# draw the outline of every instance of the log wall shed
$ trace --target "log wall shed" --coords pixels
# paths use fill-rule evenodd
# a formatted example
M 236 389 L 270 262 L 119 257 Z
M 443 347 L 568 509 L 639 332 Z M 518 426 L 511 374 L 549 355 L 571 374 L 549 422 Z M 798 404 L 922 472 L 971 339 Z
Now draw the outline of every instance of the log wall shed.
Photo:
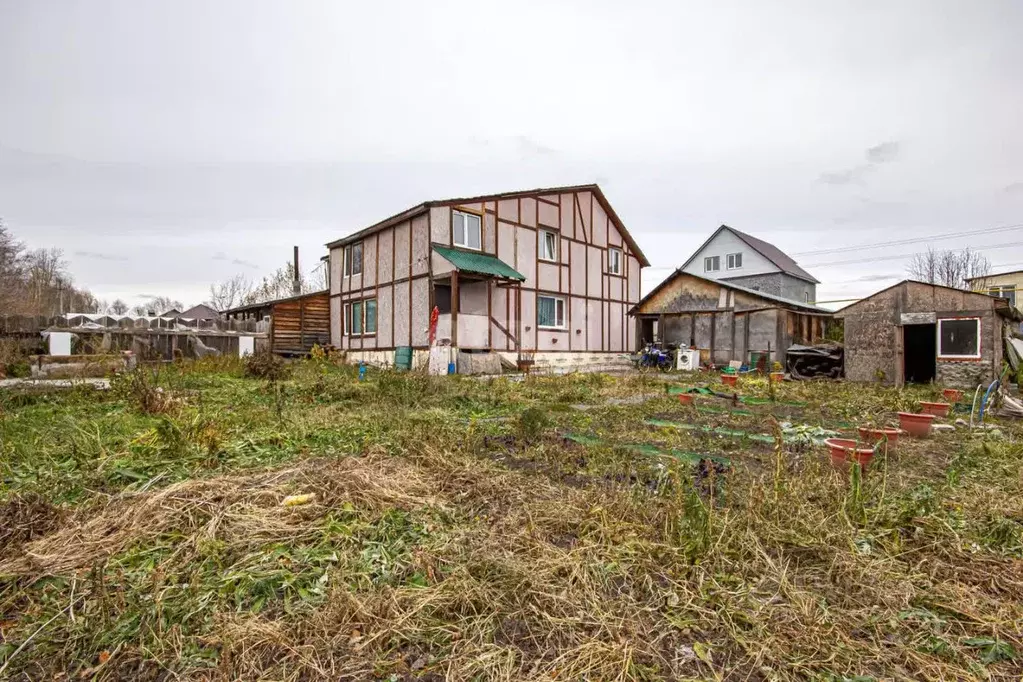
M 307 355 L 315 344 L 325 348 L 330 342 L 329 293 L 327 290 L 234 308 L 223 313 L 225 319 L 265 321 L 269 318 L 269 350 L 274 353 L 287 356 L 296 356 Z
M 844 320 L 845 340 L 845 377 L 855 381 L 879 381 L 896 384 L 936 382 L 949 387 L 971 388 L 992 381 L 1002 367 L 1004 329 L 1021 315 L 1002 298 L 906 279 L 838 311 L 834 315 Z
M 794 343 L 812 344 L 824 338 L 826 320 L 831 316 L 830 311 L 726 282 L 708 279 L 678 269 L 629 311 L 639 321 L 636 326 L 639 345 L 654 340 L 699 349 L 701 364 L 723 365 L 733 360 L 749 363 L 752 352 L 769 353 L 769 361 L 784 363 L 784 350 Z

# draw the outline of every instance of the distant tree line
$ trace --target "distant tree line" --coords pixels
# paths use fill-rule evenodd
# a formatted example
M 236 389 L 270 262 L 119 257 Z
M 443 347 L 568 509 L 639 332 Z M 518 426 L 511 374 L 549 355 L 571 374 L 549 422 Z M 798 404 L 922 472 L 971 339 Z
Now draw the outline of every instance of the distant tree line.
M 960 289 L 971 290 L 970 281 L 990 275 L 992 267 L 989 258 L 967 247 L 961 250 L 935 250 L 931 247 L 924 253 L 915 253 L 907 268 L 907 273 L 915 280 Z
M 100 312 L 106 305 L 86 289 L 75 286 L 61 249 L 27 249 L 7 228 L 0 219 L 0 314 L 54 316 L 69 312 Z

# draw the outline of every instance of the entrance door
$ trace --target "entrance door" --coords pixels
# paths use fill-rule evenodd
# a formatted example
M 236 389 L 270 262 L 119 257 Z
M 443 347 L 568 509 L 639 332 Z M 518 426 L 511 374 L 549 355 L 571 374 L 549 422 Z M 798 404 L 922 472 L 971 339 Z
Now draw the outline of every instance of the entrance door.
M 903 325 L 904 375 L 906 383 L 929 383 L 935 379 L 936 374 L 937 337 L 935 324 Z

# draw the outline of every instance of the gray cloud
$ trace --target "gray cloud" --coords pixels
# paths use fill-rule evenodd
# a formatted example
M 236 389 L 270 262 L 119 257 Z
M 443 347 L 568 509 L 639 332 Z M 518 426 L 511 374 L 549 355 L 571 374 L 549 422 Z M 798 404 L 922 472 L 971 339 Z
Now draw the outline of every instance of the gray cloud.
M 551 147 L 542 144 L 526 136 L 515 136 L 514 140 L 517 144 L 520 154 L 525 157 L 532 156 L 548 156 L 557 154 L 557 150 Z
M 896 141 L 891 141 L 876 145 L 867 149 L 866 154 L 867 161 L 873 164 L 880 164 L 889 162 L 895 160 L 898 156 L 900 152 L 900 144 Z
M 127 257 L 118 255 L 82 250 L 74 250 L 73 255 L 80 257 L 108 261 L 115 261 L 124 262 L 129 260 Z
M 840 171 L 831 173 L 822 173 L 820 176 L 820 181 L 826 184 L 837 185 L 862 184 L 864 176 L 876 168 L 873 164 L 864 164 Z
M 899 274 L 869 274 L 858 277 L 854 281 L 857 282 L 875 282 L 901 278 L 903 276 Z
M 881 165 L 892 162 L 898 158 L 901 150 L 900 142 L 895 141 L 889 141 L 872 146 L 866 149 L 864 154 L 867 163 L 857 165 L 841 171 L 822 173 L 819 178 L 822 183 L 833 185 L 856 185 L 863 184 L 866 176 L 874 171 Z
M 1023 194 L 1023 182 L 1016 182 L 1005 186 L 1002 191 L 1008 194 L 1014 195 Z

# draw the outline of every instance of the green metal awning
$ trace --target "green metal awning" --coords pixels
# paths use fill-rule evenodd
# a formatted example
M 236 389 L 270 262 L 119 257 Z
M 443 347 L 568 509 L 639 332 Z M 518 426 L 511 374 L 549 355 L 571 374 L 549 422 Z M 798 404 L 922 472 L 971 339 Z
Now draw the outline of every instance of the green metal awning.
M 433 249 L 450 263 L 460 272 L 519 281 L 525 281 L 525 277 L 510 266 L 494 256 L 481 252 L 448 247 L 434 244 Z

